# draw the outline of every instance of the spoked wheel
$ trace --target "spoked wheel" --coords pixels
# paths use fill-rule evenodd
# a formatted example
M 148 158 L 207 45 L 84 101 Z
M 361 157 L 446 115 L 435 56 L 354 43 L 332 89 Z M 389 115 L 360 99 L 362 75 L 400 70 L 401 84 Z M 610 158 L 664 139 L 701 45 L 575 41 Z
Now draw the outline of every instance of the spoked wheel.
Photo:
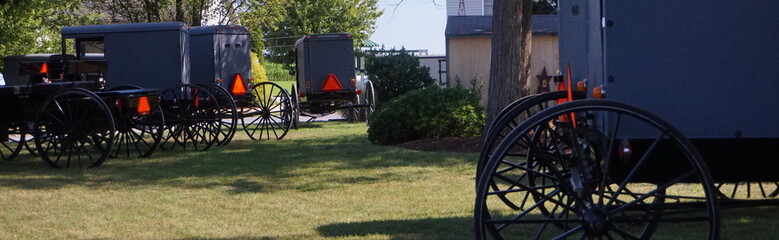
M 568 99 L 567 91 L 558 91 L 541 94 L 528 96 L 519 99 L 513 102 L 503 109 L 488 128 L 477 166 L 477 177 L 481 172 L 482 167 L 495 150 L 499 143 L 504 139 L 506 135 L 531 116 L 548 108 L 557 105 L 559 101 Z M 522 150 L 511 154 L 524 156 L 527 148 L 527 143 L 521 140 L 516 143 L 522 147 L 515 150 Z M 572 95 L 573 100 L 579 100 L 585 98 L 585 93 L 573 90 Z
M 299 129 L 300 120 L 300 97 L 297 89 L 295 85 L 293 83 L 290 97 L 291 97 L 293 113 L 292 111 L 292 123 L 291 127 L 296 130 Z
M 0 156 L 4 160 L 9 161 L 14 159 L 21 152 L 25 145 L 28 134 L 25 134 L 25 127 L 21 124 L 11 124 L 8 130 L 8 138 L 1 142 L 0 149 Z
M 370 119 L 371 115 L 375 112 L 376 108 L 376 102 L 375 91 L 373 85 L 371 81 L 366 81 L 365 86 L 365 91 L 363 99 L 363 104 L 366 105 L 365 110 L 364 109 L 365 114 L 366 124 L 370 126 Z
M 220 130 L 221 113 L 219 109 L 219 105 L 215 97 L 204 88 L 194 85 L 188 84 L 184 84 L 164 90 L 161 95 L 161 106 L 166 122 L 165 133 L 160 147 L 166 150 L 173 150 L 178 147 L 184 149 L 205 150 L 209 148 L 217 142 L 217 136 Z
M 220 126 L 219 129 L 219 133 L 217 136 L 217 144 L 219 146 L 228 144 L 234 136 L 237 127 L 238 117 L 236 105 L 231 93 L 222 86 L 215 84 L 199 84 L 197 85 L 207 89 L 216 99 L 219 105 L 219 109 L 222 119 L 218 122 Z
M 531 116 L 511 131 L 497 147 L 493 155 L 486 164 L 478 182 L 474 217 L 476 238 L 507 239 L 647 239 L 651 238 L 718 239 L 719 213 L 715 190 L 708 170 L 695 149 L 686 138 L 668 124 L 650 113 L 626 104 L 604 100 L 581 100 L 555 106 Z M 516 143 L 522 141 L 527 142 L 527 156 L 516 156 L 511 153 L 521 146 Z M 510 199 L 514 206 L 509 206 L 502 198 Z
M 717 187 L 719 197 L 722 199 L 747 200 L 762 199 L 768 199 L 777 198 L 779 194 L 779 182 L 760 182 L 744 181 L 746 182 L 724 183 L 717 183 L 716 187 Z
M 150 104 L 153 110 L 145 115 L 141 115 L 133 114 L 117 117 L 117 137 L 115 149 L 112 153 L 113 157 L 149 157 L 157 149 L 163 138 L 165 122 L 163 113 L 157 100 L 154 104 Z
M 34 138 L 37 151 L 42 159 L 52 167 L 61 168 L 77 167 L 82 168 L 96 167 L 102 164 L 110 153 L 115 138 L 115 127 L 112 115 L 106 104 L 95 94 L 85 90 L 73 88 L 58 92 L 50 96 L 40 107 L 35 115 Z
M 484 165 L 490 157 L 494 153 L 495 149 L 505 137 L 521 123 L 526 120 L 531 116 L 548 108 L 557 105 L 560 101 L 568 98 L 567 91 L 558 91 L 524 97 L 513 102 L 502 110 L 488 129 L 477 165 L 477 170 L 476 175 L 478 180 Z M 512 152 L 508 153 L 511 157 L 525 157 L 528 145 L 526 138 L 520 138 L 520 140 L 514 143 L 518 146 L 512 148 Z M 520 209 L 520 203 L 516 203 L 502 195 L 497 196 L 508 206 L 514 209 Z M 584 92 L 574 91 L 572 97 L 575 100 L 583 99 L 585 96 Z M 494 182 L 490 183 L 492 189 L 498 189 Z
M 282 139 L 287 133 L 293 121 L 293 109 L 290 96 L 285 90 L 275 83 L 267 82 L 263 82 L 254 86 L 251 91 L 253 98 L 253 102 L 252 106 L 243 110 L 241 119 L 243 127 L 250 138 L 254 140 L 271 139 L 271 138 Z

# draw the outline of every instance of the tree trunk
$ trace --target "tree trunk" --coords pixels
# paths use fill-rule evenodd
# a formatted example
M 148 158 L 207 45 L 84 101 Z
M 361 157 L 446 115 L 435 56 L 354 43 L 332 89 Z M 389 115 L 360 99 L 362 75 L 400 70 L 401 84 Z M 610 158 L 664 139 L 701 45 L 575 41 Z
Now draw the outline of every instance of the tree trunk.
M 530 76 L 530 55 L 532 34 L 531 30 L 532 12 L 532 0 L 494 0 L 492 25 L 493 29 L 490 74 L 488 89 L 487 110 L 487 124 L 491 123 L 503 108 L 515 100 L 528 94 L 527 83 Z
M 186 22 L 184 18 L 184 15 L 185 11 L 183 7 L 183 0 L 175 0 L 175 21 L 182 22 Z

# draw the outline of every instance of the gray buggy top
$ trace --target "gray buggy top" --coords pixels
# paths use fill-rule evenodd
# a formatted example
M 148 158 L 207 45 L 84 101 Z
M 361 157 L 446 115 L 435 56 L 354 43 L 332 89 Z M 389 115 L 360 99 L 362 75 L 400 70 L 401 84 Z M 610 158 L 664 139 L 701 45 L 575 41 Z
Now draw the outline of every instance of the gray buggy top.
M 176 84 L 189 82 L 189 50 L 188 46 L 189 38 L 187 25 L 179 22 L 171 22 L 167 23 L 137 23 L 64 27 L 61 31 L 63 39 L 63 52 L 66 48 L 66 39 L 76 39 L 76 55 L 78 60 L 82 60 L 87 53 L 103 53 L 108 65 L 105 75 L 106 87 L 130 84 L 146 88 L 156 88 L 163 89 Z

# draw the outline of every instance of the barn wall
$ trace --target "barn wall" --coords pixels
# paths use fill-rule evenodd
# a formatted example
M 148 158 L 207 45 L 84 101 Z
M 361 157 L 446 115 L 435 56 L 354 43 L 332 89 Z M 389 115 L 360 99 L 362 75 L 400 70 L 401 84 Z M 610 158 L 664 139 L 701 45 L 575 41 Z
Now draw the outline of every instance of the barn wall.
M 487 98 L 489 74 L 491 55 L 491 36 L 484 36 L 482 37 L 471 37 L 451 38 L 447 39 L 448 43 L 449 79 L 450 86 L 456 84 L 455 79 L 460 79 L 461 83 L 468 84 L 472 78 L 479 78 L 484 87 L 483 90 L 482 106 Z M 531 54 L 531 76 L 528 82 L 530 85 L 530 92 L 534 94 L 537 90 L 539 81 L 537 80 L 536 75 L 540 75 L 545 66 L 549 76 L 556 75 L 559 69 L 558 36 L 533 36 Z M 551 83 L 550 87 L 553 91 L 555 86 Z

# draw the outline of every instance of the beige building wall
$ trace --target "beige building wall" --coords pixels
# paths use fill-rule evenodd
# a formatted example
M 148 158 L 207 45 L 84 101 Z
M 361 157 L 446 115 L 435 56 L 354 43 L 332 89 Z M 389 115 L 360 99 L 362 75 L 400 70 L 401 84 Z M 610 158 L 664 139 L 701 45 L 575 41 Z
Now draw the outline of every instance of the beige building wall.
M 484 87 L 483 90 L 482 106 L 487 98 L 490 63 L 491 59 L 491 37 L 486 36 L 484 37 L 473 37 L 449 38 L 448 41 L 449 80 L 451 85 L 455 85 L 455 79 L 459 78 L 462 84 L 467 87 L 471 79 L 478 78 Z M 536 75 L 540 75 L 545 66 L 548 76 L 559 75 L 559 61 L 558 36 L 533 36 L 531 48 L 531 76 L 528 82 L 531 93 L 535 93 L 538 88 L 538 81 Z M 554 90 L 556 86 L 550 79 L 550 90 Z

